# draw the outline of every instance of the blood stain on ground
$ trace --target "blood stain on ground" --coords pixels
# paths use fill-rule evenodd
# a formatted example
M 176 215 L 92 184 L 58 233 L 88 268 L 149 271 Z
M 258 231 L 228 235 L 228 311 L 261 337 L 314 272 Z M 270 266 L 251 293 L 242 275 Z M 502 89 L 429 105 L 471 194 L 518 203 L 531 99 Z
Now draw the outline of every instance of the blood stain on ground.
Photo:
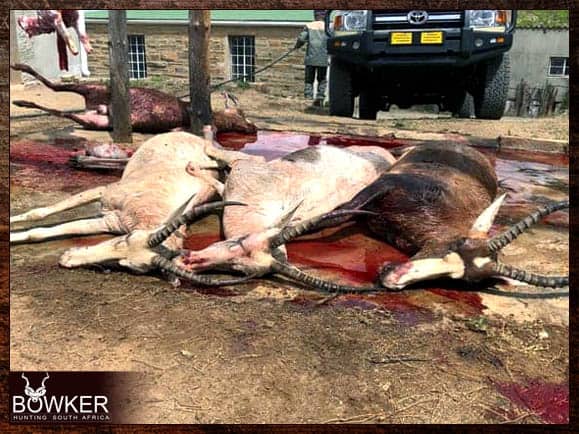
M 506 397 L 513 403 L 519 407 L 530 411 L 541 418 L 544 422 L 556 424 L 565 424 L 569 423 L 569 388 L 568 384 L 556 384 L 544 383 L 538 380 L 530 380 L 525 384 L 493 382 L 495 386 L 500 393 Z

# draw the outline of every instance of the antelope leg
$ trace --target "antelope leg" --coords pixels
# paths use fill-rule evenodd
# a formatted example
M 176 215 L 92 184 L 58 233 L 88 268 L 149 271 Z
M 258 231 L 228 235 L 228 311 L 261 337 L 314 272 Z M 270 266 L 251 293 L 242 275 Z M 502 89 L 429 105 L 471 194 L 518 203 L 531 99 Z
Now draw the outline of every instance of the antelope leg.
M 73 221 L 50 227 L 40 227 L 18 232 L 10 232 L 10 243 L 19 243 L 40 241 L 57 237 L 75 235 L 88 235 L 106 233 L 125 233 L 119 228 L 118 219 L 115 214 L 108 214 L 103 217 Z
M 205 169 L 197 166 L 189 162 L 186 168 L 187 173 L 207 183 L 222 197 L 224 192 L 225 187 L 223 183 L 209 174 Z M 196 199 L 196 204 L 204 203 L 202 200 Z M 188 207 L 191 208 L 192 206 Z
M 74 40 L 69 32 L 66 27 L 62 18 L 62 15 L 59 13 L 54 20 L 54 26 L 56 31 L 63 39 L 70 50 L 74 55 L 78 55 L 78 48 Z
M 70 249 L 63 253 L 59 261 L 59 265 L 68 268 L 72 268 L 95 264 L 125 260 L 128 253 L 126 239 L 128 235 L 123 235 L 100 243 L 93 246 L 88 246 Z
M 74 208 L 101 199 L 106 187 L 102 186 L 89 190 L 88 190 L 72 196 L 52 206 L 44 207 L 33 209 L 25 213 L 10 217 L 10 224 L 14 223 L 40 220 L 46 217 L 62 211 Z
M 15 100 L 11 103 L 19 107 L 31 108 L 41 110 L 54 116 L 69 119 L 90 130 L 106 130 L 110 128 L 110 124 L 108 116 L 105 114 L 101 114 L 96 110 L 89 110 L 81 114 L 71 113 L 49 108 L 30 101 L 19 100 Z
M 18 71 L 24 72 L 31 75 L 38 80 L 51 89 L 56 92 L 72 92 L 84 95 L 85 93 L 86 86 L 69 83 L 71 84 L 63 83 L 57 83 L 53 82 L 40 74 L 30 66 L 25 64 L 15 64 L 10 66 L 11 68 Z

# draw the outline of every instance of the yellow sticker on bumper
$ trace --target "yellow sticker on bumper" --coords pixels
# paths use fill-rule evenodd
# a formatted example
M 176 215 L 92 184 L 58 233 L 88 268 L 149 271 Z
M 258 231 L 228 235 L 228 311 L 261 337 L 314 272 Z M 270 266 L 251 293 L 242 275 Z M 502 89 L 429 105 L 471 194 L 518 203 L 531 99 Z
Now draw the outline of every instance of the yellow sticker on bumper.
M 443 40 L 443 33 L 441 32 L 422 32 L 420 36 L 420 43 L 423 44 L 442 44 Z
M 391 33 L 391 44 L 394 45 L 407 45 L 412 44 L 412 33 L 410 32 L 395 32 Z

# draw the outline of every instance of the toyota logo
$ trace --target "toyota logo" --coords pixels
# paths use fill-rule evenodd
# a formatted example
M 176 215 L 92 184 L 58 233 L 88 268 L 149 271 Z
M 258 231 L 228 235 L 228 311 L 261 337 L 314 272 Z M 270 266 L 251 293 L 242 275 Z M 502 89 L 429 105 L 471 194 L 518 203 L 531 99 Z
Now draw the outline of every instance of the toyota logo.
M 414 10 L 410 12 L 409 12 L 407 16 L 407 19 L 410 24 L 423 24 L 427 21 L 428 17 L 428 13 L 426 11 L 420 10 Z

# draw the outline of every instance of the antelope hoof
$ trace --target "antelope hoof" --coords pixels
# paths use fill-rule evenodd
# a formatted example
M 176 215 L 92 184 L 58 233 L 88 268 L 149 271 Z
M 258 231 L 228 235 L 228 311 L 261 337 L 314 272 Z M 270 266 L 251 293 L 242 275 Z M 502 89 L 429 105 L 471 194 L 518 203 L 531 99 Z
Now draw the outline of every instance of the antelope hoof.
M 80 249 L 76 248 L 72 248 L 74 249 L 70 249 L 63 253 L 59 260 L 59 266 L 66 268 L 74 268 L 80 266 L 81 264 L 76 253 Z

